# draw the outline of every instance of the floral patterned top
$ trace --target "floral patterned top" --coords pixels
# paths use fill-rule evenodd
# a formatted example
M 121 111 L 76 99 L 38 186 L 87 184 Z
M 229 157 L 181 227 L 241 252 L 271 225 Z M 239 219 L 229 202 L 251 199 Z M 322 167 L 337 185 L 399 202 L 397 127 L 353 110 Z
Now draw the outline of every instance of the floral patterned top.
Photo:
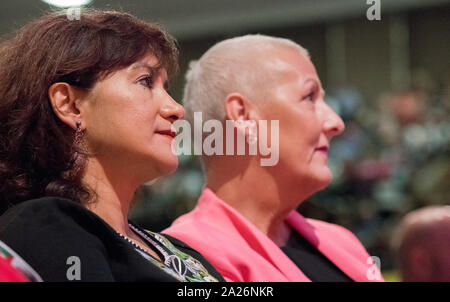
M 146 230 L 142 230 L 130 222 L 129 223 L 130 228 L 134 232 L 150 246 L 155 248 L 162 260 L 162 262 L 157 259 L 123 235 L 119 233 L 119 235 L 133 245 L 136 251 L 153 264 L 161 269 L 168 274 L 180 281 L 185 282 L 218 282 L 218 280 L 210 274 L 204 266 L 198 260 L 176 248 L 164 235 Z

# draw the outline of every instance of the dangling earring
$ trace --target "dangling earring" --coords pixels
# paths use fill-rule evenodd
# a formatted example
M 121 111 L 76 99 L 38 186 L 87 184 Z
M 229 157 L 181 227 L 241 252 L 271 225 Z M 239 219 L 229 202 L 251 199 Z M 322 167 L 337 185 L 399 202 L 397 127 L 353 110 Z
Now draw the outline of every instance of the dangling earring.
M 74 141 L 74 143 L 77 147 L 80 144 L 83 136 L 83 132 L 81 128 L 81 123 L 80 121 L 76 121 L 76 129 Z
M 84 162 L 84 155 L 83 140 L 84 132 L 81 128 L 81 122 L 77 120 L 76 125 L 76 130 L 74 140 L 74 144 L 75 152 L 74 154 L 76 163 L 81 164 Z
M 248 120 L 247 123 L 249 131 L 247 139 L 247 143 L 251 145 L 255 144 L 257 141 L 257 131 L 256 124 L 255 120 Z
M 246 142 L 251 145 L 255 144 L 257 141 L 257 133 L 256 122 L 253 120 L 247 120 L 245 121 L 241 119 L 239 119 L 235 121 L 237 127 L 246 128 L 248 129 L 248 136 L 246 136 Z
M 73 144 L 72 149 L 73 147 L 73 160 L 72 169 L 66 172 L 66 177 L 72 178 L 76 178 L 81 177 L 82 172 L 85 165 L 85 156 L 83 146 L 82 147 L 84 133 L 81 127 L 81 122 L 76 120 L 76 127 Z

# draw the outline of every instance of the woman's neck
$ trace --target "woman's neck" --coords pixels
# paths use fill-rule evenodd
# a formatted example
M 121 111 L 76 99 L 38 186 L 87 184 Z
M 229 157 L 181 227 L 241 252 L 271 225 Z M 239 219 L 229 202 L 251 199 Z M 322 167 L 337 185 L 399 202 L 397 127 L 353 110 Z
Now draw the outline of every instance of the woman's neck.
M 127 182 L 127 177 L 118 173 L 114 173 L 114 169 L 112 169 L 98 160 L 94 158 L 88 161 L 85 175 L 82 180 L 97 195 L 95 201 L 87 204 L 87 208 L 96 214 L 117 231 L 127 236 L 133 234 L 128 225 L 128 216 L 129 210 L 137 185 L 130 181 Z
M 305 192 L 299 191 L 298 184 L 292 186 L 287 179 L 279 180 L 266 167 L 262 167 L 257 164 L 250 163 L 246 169 L 237 174 L 229 173 L 224 173 L 229 166 L 242 167 L 242 165 L 233 165 L 228 162 L 217 160 L 219 162 L 213 164 L 207 176 L 207 187 L 211 189 L 217 196 L 238 211 L 279 246 L 283 246 L 288 240 L 290 233 L 290 228 L 285 222 L 286 217 L 292 210 L 296 209 L 299 204 L 309 196 Z M 227 177 L 227 175 L 233 175 L 233 177 Z M 222 173 L 217 173 L 217 171 L 222 171 Z

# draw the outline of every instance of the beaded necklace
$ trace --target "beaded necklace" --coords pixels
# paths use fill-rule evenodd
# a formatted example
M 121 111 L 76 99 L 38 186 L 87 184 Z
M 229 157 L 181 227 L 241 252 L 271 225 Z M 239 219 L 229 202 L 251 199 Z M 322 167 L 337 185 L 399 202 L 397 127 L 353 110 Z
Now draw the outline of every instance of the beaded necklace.
M 191 256 L 182 252 L 172 245 L 169 240 L 162 235 L 159 234 L 141 230 L 130 222 L 129 223 L 130 229 L 150 246 L 152 246 L 161 254 L 161 261 L 157 259 L 146 251 L 146 250 L 126 236 L 117 231 L 119 236 L 128 242 L 145 258 L 160 268 L 180 281 L 210 281 L 217 282 L 218 280 L 210 274 L 204 266 L 197 260 Z

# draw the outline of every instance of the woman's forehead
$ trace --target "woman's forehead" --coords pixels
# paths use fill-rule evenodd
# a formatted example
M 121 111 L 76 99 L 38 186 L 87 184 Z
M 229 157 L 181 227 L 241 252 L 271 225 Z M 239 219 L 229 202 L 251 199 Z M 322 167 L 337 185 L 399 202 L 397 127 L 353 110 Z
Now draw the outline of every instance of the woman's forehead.
M 150 71 L 156 71 L 160 69 L 161 65 L 159 61 L 156 57 L 156 56 L 150 53 L 148 53 L 143 57 L 129 66 L 128 69 L 134 71 L 132 70 L 141 69 L 147 69 Z
M 264 63 L 267 72 L 274 74 L 280 81 L 300 81 L 305 84 L 308 81 L 315 81 L 320 87 L 320 79 L 319 79 L 314 66 L 310 60 L 304 55 L 296 51 L 291 51 L 289 52 L 277 52 L 272 55 L 270 59 L 265 61 Z

